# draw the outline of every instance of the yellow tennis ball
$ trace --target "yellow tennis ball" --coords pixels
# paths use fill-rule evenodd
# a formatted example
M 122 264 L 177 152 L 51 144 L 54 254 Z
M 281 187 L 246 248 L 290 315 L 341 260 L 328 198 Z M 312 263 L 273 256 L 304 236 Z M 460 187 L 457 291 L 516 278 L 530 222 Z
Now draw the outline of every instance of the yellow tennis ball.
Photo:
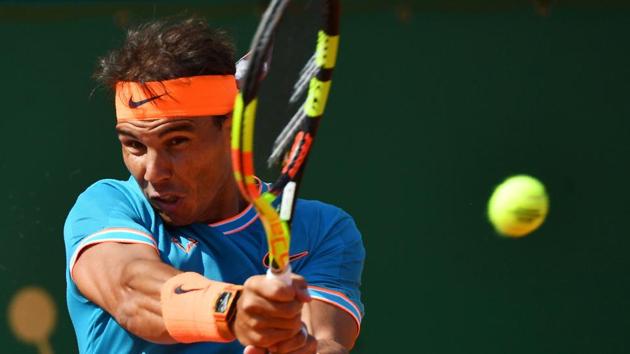
M 508 178 L 501 184 L 496 187 L 488 203 L 488 217 L 498 233 L 504 236 L 511 237 L 521 237 L 526 235 L 538 228 L 543 222 L 548 212 L 549 206 L 548 197 L 543 184 L 535 178 L 525 175 L 517 175 Z

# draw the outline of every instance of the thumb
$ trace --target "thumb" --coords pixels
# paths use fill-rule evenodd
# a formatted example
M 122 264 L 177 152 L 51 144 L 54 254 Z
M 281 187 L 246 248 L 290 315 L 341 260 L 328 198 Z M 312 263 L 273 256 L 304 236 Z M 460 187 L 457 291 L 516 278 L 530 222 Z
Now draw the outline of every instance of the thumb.
M 304 278 L 296 274 L 292 274 L 292 278 L 291 279 L 297 300 L 304 303 L 311 301 L 311 297 L 308 291 L 308 284 Z

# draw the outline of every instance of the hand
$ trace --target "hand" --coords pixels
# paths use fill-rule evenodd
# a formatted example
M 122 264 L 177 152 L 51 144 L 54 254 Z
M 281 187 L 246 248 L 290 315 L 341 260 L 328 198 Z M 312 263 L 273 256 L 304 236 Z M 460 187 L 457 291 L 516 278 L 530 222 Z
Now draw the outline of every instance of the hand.
M 289 353 L 306 346 L 316 347 L 316 340 L 303 331 L 303 325 L 301 319 L 302 304 L 310 301 L 306 281 L 298 275 L 292 275 L 292 284 L 288 285 L 276 279 L 269 279 L 263 275 L 250 277 L 245 283 L 243 291 L 238 301 L 236 317 L 233 324 L 233 333 L 242 344 L 261 348 L 270 348 L 273 352 L 284 353 Z M 257 348 L 246 349 L 246 352 L 256 353 Z M 314 353 L 314 351 L 306 351 L 303 353 Z
M 305 325 L 303 323 L 301 332 L 289 340 L 275 345 L 268 350 L 250 345 L 245 348 L 243 354 L 265 354 L 269 353 L 298 354 L 315 354 L 317 351 L 318 343 L 314 337 L 309 334 Z

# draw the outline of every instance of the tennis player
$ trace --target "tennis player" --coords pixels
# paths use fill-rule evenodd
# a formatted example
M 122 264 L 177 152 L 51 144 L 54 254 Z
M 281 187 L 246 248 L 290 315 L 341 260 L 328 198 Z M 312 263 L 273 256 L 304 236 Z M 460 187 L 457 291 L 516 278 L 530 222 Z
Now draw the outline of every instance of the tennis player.
M 230 148 L 231 111 L 237 91 L 233 45 L 224 33 L 210 29 L 204 20 L 191 18 L 174 22 L 151 22 L 129 31 L 123 45 L 100 60 L 95 78 L 115 92 L 116 129 L 121 145 L 123 161 L 132 176 L 127 180 L 104 179 L 93 184 L 80 195 L 67 218 L 64 229 L 67 269 L 67 302 L 81 353 L 265 353 L 348 353 L 358 336 L 363 310 L 359 289 L 364 253 L 360 234 L 350 216 L 336 207 L 315 201 L 299 200 L 295 212 L 290 259 L 295 274 L 292 286 L 264 276 L 268 263 L 265 233 L 253 207 L 241 199 L 231 171 Z M 264 191 L 268 186 L 259 180 L 259 188 Z

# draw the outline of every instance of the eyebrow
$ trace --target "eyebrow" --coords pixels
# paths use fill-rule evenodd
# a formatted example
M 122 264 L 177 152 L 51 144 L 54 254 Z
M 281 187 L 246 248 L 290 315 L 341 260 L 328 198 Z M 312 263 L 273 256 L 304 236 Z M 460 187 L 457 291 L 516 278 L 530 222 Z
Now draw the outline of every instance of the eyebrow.
M 162 137 L 170 133 L 175 132 L 193 132 L 195 131 L 195 127 L 191 122 L 183 121 L 185 122 L 180 122 L 170 126 L 167 128 L 163 130 L 158 133 L 158 137 Z
M 194 125 L 190 122 L 186 121 L 182 121 L 171 125 L 158 133 L 158 137 L 162 137 L 168 134 L 175 132 L 193 132 L 196 130 Z M 129 131 L 124 128 L 116 128 L 116 130 L 119 135 L 123 135 L 134 139 L 137 137 L 133 133 Z

